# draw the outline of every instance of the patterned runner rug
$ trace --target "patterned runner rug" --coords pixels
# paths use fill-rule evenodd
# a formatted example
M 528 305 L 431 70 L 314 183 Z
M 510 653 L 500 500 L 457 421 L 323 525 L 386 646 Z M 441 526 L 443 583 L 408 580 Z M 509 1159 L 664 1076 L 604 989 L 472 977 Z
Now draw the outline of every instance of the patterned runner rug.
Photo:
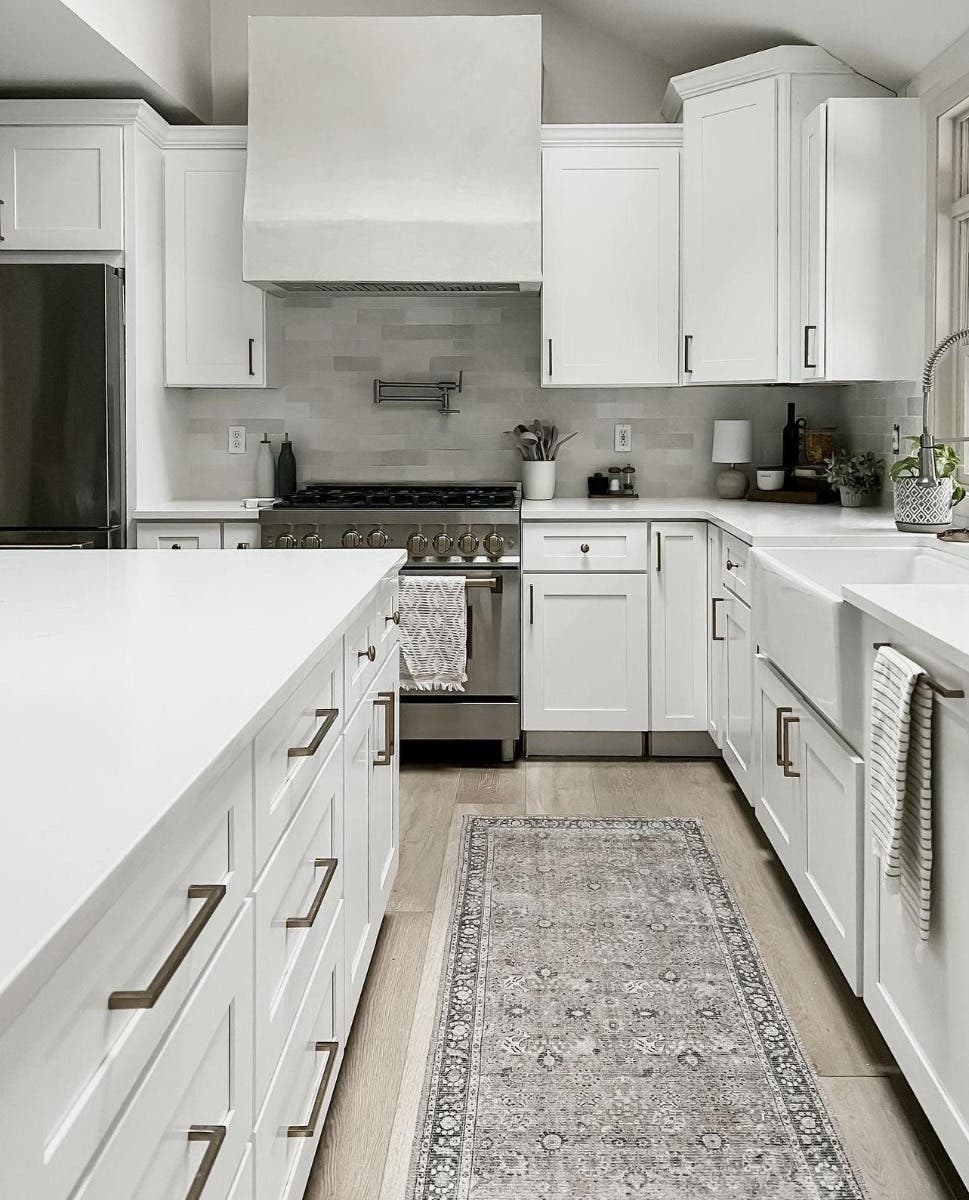
M 802 1200 L 858 1200 L 866 1195 L 846 1158 L 811 1071 L 697 821 L 575 818 L 472 817 L 465 822 L 457 886 L 408 1189 L 409 1200 Z

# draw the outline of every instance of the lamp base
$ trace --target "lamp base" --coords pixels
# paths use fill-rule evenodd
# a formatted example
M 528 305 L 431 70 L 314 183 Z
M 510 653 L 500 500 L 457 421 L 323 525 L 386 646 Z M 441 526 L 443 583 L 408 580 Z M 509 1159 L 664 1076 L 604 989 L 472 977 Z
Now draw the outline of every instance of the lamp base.
M 734 467 L 722 470 L 716 477 L 715 488 L 717 496 L 724 499 L 742 499 L 747 493 L 749 486 L 749 482 L 745 473 Z

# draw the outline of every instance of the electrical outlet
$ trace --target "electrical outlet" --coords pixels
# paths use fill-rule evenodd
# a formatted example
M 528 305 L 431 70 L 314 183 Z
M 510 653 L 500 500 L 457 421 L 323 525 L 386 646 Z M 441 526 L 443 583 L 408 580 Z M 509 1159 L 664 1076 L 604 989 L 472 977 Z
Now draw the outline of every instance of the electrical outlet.
M 614 427 L 614 450 L 617 452 L 627 452 L 631 450 L 632 446 L 631 425 L 617 423 Z
M 228 429 L 228 454 L 245 454 L 246 450 L 246 426 L 230 426 Z

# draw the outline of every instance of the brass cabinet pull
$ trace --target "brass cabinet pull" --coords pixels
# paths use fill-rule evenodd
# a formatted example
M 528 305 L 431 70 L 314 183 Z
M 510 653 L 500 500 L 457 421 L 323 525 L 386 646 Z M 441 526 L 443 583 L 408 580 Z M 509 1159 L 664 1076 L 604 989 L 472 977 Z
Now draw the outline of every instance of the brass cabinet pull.
M 399 611 L 394 611 L 392 614 L 385 616 L 385 623 L 393 623 L 398 626 L 400 625 L 400 620 L 401 620 Z
M 728 556 L 725 564 L 726 570 L 731 571 L 735 569 L 739 568 L 740 564 L 732 562 Z
M 693 369 L 692 364 L 692 355 L 693 335 L 688 334 L 684 336 L 684 373 L 692 373 Z
M 395 721 L 396 696 L 394 691 L 379 692 L 373 703 L 375 707 L 383 707 L 385 716 L 385 748 L 377 753 L 374 759 L 374 765 L 383 766 L 390 765 L 395 754 L 396 729 Z
M 529 587 L 529 624 L 534 625 L 534 585 L 530 584 Z
M 375 661 L 376 657 L 376 650 L 375 646 L 371 645 L 364 650 L 357 653 L 358 659 L 367 658 L 371 663 Z
M 811 331 L 817 332 L 817 326 L 813 325 L 804 325 L 803 355 L 803 367 L 806 369 L 816 369 L 818 365 L 817 361 L 809 361 L 809 340 Z
M 187 1134 L 189 1142 L 204 1141 L 208 1144 L 198 1169 L 186 1196 L 186 1200 L 200 1200 L 204 1189 L 226 1137 L 227 1129 L 225 1125 L 192 1125 Z
M 656 571 L 659 573 L 662 569 L 662 534 L 658 531 L 656 534 Z
M 790 724 L 799 724 L 799 717 L 786 715 L 781 718 L 783 734 L 782 739 L 782 750 L 783 760 L 782 764 L 784 776 L 788 778 L 800 778 L 800 773 L 793 770 L 793 764 L 790 757 L 789 738 L 789 732 Z
M 254 363 L 254 338 L 248 338 L 248 372 L 249 376 L 255 376 Z
M 339 716 L 339 709 L 316 708 L 314 716 L 325 718 L 317 730 L 309 745 L 289 748 L 287 754 L 289 758 L 298 757 L 311 757 L 316 753 L 328 732 Z
M 0 201 L 0 243 L 6 240 L 2 232 L 2 209 L 4 202 L 1 198 Z
M 339 860 L 332 858 L 316 858 L 314 862 L 314 868 L 325 868 L 324 876 L 306 915 L 302 917 L 288 917 L 285 922 L 286 928 L 311 928 L 322 905 L 337 868 Z
M 550 336 L 547 340 L 548 344 L 548 376 L 551 377 L 553 373 L 553 362 L 552 339 Z
M 314 1045 L 314 1052 L 327 1052 L 328 1058 L 319 1085 L 317 1089 L 308 1122 L 303 1125 L 292 1125 L 287 1128 L 287 1137 L 303 1137 L 307 1138 L 315 1136 L 317 1124 L 338 1051 L 338 1043 L 334 1041 L 317 1041 Z
M 713 597 L 711 600 L 711 641 L 726 641 L 725 637 L 717 633 L 717 612 L 716 605 L 719 603 L 724 603 L 724 598 L 720 597 Z
M 160 997 L 225 896 L 227 888 L 224 884 L 190 885 L 187 893 L 189 900 L 204 899 L 205 903 L 189 924 L 146 988 L 142 990 L 121 990 L 112 992 L 108 999 L 108 1009 L 152 1008 Z
M 782 720 L 783 714 L 792 713 L 793 709 L 789 707 L 777 707 L 776 712 L 775 741 L 776 759 L 776 764 L 779 768 L 784 766 L 784 759 L 781 748 L 781 740 Z

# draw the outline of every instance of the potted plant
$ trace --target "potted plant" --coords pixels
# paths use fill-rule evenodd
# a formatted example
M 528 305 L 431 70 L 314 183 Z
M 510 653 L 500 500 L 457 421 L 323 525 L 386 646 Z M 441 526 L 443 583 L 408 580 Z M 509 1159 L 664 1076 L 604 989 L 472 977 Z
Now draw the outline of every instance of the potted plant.
M 573 433 L 560 437 L 557 427 L 536 419 L 530 425 L 520 424 L 506 433 L 516 438 L 517 446 L 523 462 L 523 498 L 538 500 L 550 499 L 554 496 L 557 454 L 563 445 L 577 434 Z
M 839 450 L 834 453 L 832 457 L 825 460 L 826 469 L 823 476 L 829 484 L 839 489 L 841 505 L 845 507 L 857 507 L 861 505 L 865 497 L 880 490 L 884 460 L 875 458 L 872 452 L 855 453 Z
M 915 436 L 907 438 L 913 453 L 896 461 L 889 470 L 894 487 L 894 512 L 897 529 L 904 532 L 944 532 L 951 524 L 951 511 L 966 495 L 965 489 L 956 481 L 955 474 L 961 462 L 959 454 L 950 444 L 937 443 L 935 447 L 935 460 L 939 481 L 937 486 L 923 487 L 918 484 L 919 467 L 918 452 L 919 438 Z

